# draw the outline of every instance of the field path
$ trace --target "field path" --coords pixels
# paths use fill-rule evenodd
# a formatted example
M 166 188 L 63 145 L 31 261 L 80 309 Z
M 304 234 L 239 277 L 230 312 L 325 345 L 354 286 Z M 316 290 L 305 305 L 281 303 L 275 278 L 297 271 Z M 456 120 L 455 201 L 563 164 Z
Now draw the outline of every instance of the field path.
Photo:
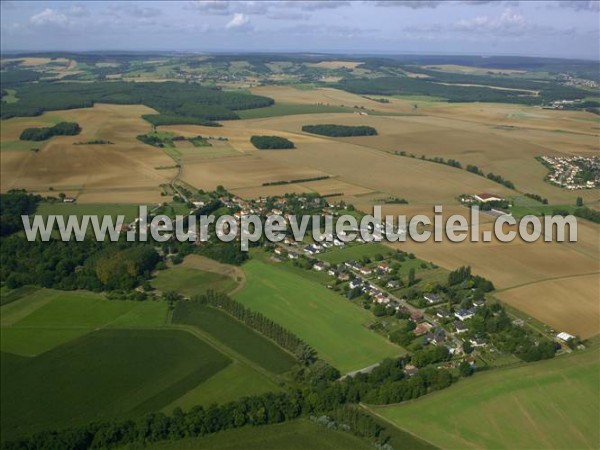
M 593 272 L 583 273 L 571 275 L 552 277 L 536 280 L 525 283 L 515 285 L 500 289 L 496 290 L 496 293 L 506 292 L 507 291 L 518 288 L 537 284 L 542 283 L 547 281 L 551 281 L 569 279 L 575 278 L 584 277 L 595 275 L 600 275 L 600 271 L 595 271 Z

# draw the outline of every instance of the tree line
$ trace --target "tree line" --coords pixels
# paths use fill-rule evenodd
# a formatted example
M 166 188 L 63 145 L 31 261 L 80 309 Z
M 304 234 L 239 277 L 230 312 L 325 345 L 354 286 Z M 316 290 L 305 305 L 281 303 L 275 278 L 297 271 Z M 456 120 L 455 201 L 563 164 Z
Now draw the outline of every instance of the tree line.
M 226 312 L 243 323 L 274 341 L 283 348 L 295 354 L 302 363 L 313 363 L 316 358 L 316 352 L 300 338 L 290 331 L 258 312 L 253 311 L 243 305 L 225 294 L 213 291 L 209 291 L 204 295 L 196 296 L 191 300 L 193 301 L 220 309 Z
M 309 133 L 332 137 L 342 137 L 365 136 L 377 135 L 377 131 L 375 128 L 368 126 L 353 126 L 329 124 L 321 124 L 317 125 L 305 125 L 302 127 L 302 131 Z

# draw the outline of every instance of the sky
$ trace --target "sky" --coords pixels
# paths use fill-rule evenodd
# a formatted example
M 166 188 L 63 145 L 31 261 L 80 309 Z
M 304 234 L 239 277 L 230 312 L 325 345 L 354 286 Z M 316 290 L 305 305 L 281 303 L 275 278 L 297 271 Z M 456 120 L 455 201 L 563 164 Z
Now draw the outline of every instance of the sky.
M 56 1 L 18 1 L 1 0 L 1 51 L 81 51 L 102 50 L 224 52 L 310 52 L 321 53 L 442 54 L 513 55 L 600 59 L 600 1 L 479 1 L 475 0 L 419 1 L 224 1 Z

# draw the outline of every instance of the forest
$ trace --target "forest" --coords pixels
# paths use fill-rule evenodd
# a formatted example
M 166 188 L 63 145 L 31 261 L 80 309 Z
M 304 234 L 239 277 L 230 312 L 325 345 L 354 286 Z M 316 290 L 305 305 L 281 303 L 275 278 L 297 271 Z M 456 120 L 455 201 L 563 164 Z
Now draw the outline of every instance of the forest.
M 320 124 L 318 125 L 306 125 L 302 127 L 302 131 L 315 134 L 332 137 L 343 137 L 366 136 L 370 136 L 377 135 L 377 131 L 375 128 L 368 126 L 353 126 L 329 124 Z
M 448 75 L 432 71 L 432 78 L 424 79 L 395 76 L 391 76 L 375 78 L 347 78 L 340 81 L 336 87 L 357 94 L 386 95 L 425 95 L 444 98 L 449 102 L 489 102 L 512 103 L 535 105 L 545 104 L 558 100 L 569 100 L 582 99 L 590 95 L 587 91 L 553 82 L 543 83 L 529 81 L 497 79 L 494 77 L 457 75 L 453 74 L 447 79 Z M 539 95 L 524 95 L 523 91 L 515 90 L 502 90 L 484 86 L 462 86 L 458 84 L 472 84 L 496 86 L 495 82 L 515 89 L 524 89 L 529 90 L 533 88 L 539 91 Z
M 258 149 L 292 149 L 296 147 L 293 142 L 285 138 L 277 136 L 261 136 L 255 135 L 251 137 L 251 143 Z
M 76 122 L 61 122 L 51 127 L 27 128 L 20 134 L 20 140 L 35 141 L 43 141 L 55 136 L 65 135 L 66 136 L 78 135 L 81 131 L 81 127 Z
M 236 110 L 266 107 L 275 103 L 271 98 L 234 92 L 226 92 L 216 89 L 175 82 L 153 83 L 106 82 L 84 83 L 51 83 L 46 82 L 35 84 L 22 84 L 17 87 L 18 102 L 3 105 L 1 117 L 5 119 L 13 117 L 36 116 L 46 111 L 91 107 L 97 102 L 116 104 L 143 104 L 156 110 L 168 117 L 164 119 L 151 118 L 156 124 L 181 123 L 178 118 L 183 117 L 183 122 L 187 124 L 191 120 L 212 121 L 216 120 L 237 119 Z

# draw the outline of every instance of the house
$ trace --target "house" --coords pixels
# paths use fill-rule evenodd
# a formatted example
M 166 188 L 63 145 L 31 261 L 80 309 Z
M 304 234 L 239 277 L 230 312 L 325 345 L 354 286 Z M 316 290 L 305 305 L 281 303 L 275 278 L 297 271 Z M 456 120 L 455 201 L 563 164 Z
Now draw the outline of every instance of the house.
M 481 338 L 472 338 L 468 341 L 470 342 L 472 346 L 476 348 L 485 346 L 486 344 L 485 340 Z
M 282 248 L 278 247 L 276 249 L 275 247 L 274 253 L 278 255 L 284 255 L 285 253 L 285 252 Z
M 503 199 L 492 194 L 486 193 L 480 193 L 482 194 L 478 194 L 474 195 L 474 198 L 478 201 L 484 203 L 500 201 L 504 200 Z
M 313 255 L 319 253 L 320 251 L 316 246 L 312 245 L 308 245 L 304 248 L 304 252 L 308 254 L 309 255 Z
M 367 276 L 372 274 L 372 270 L 370 268 L 366 267 L 363 267 L 359 269 L 359 271 L 362 275 Z
M 473 304 L 474 307 L 481 307 L 485 305 L 485 301 L 483 300 L 474 300 L 472 304 Z
M 350 269 L 354 268 L 356 269 L 359 267 L 358 262 L 354 260 L 349 260 L 351 261 L 347 261 L 343 264 L 348 268 Z
M 565 332 L 562 332 L 558 334 L 557 335 L 556 337 L 560 340 L 564 342 L 568 342 L 575 338 L 576 337 Z
M 451 315 L 449 311 L 445 309 L 439 309 L 436 314 L 436 316 L 442 319 L 446 319 L 450 317 L 450 315 Z
M 411 364 L 407 364 L 404 368 L 404 373 L 409 377 L 411 377 L 415 375 L 419 372 L 419 369 L 415 366 Z
M 457 312 L 454 313 L 455 317 L 461 321 L 463 321 L 472 318 L 474 315 L 474 311 L 470 309 L 464 310 L 466 309 L 462 309 Z
M 350 274 L 347 272 L 338 272 L 337 278 L 341 281 L 346 281 L 350 279 Z
M 391 289 L 395 289 L 399 288 L 400 284 L 398 280 L 390 280 L 386 285 L 386 287 Z
M 414 335 L 416 336 L 420 336 L 424 334 L 428 333 L 432 326 L 431 324 L 427 322 L 422 322 L 424 323 L 419 323 L 413 331 Z
M 313 265 L 313 269 L 320 272 L 322 271 L 326 268 L 324 264 L 319 262 Z
M 362 280 L 356 278 L 352 280 L 351 280 L 349 284 L 350 289 L 355 289 L 362 286 Z
M 427 303 L 431 304 L 440 302 L 443 300 L 442 297 L 436 294 L 430 293 L 426 293 L 428 294 L 424 294 L 424 299 L 425 299 Z
M 439 345 L 445 341 L 446 337 L 444 330 L 440 328 L 438 328 L 434 330 L 434 331 L 427 334 L 427 342 L 431 343 L 435 345 Z
M 377 267 L 379 270 L 385 273 L 388 273 L 392 271 L 391 267 L 385 262 L 381 262 Z
M 468 331 L 468 327 L 462 322 L 457 320 L 457 321 L 454 322 L 454 326 L 456 331 L 456 333 L 462 333 L 466 331 Z
M 64 197 L 63 199 L 63 203 L 74 203 L 76 202 L 76 198 L 72 197 Z
M 298 259 L 298 254 L 294 253 L 290 253 L 292 252 L 288 253 L 288 258 L 293 260 Z
M 414 310 L 411 312 L 410 313 L 410 318 L 415 322 L 417 322 L 423 319 L 423 315 L 420 311 Z
M 337 275 L 337 271 L 334 269 L 329 269 L 327 273 L 329 273 L 327 274 L 333 277 L 336 277 Z

